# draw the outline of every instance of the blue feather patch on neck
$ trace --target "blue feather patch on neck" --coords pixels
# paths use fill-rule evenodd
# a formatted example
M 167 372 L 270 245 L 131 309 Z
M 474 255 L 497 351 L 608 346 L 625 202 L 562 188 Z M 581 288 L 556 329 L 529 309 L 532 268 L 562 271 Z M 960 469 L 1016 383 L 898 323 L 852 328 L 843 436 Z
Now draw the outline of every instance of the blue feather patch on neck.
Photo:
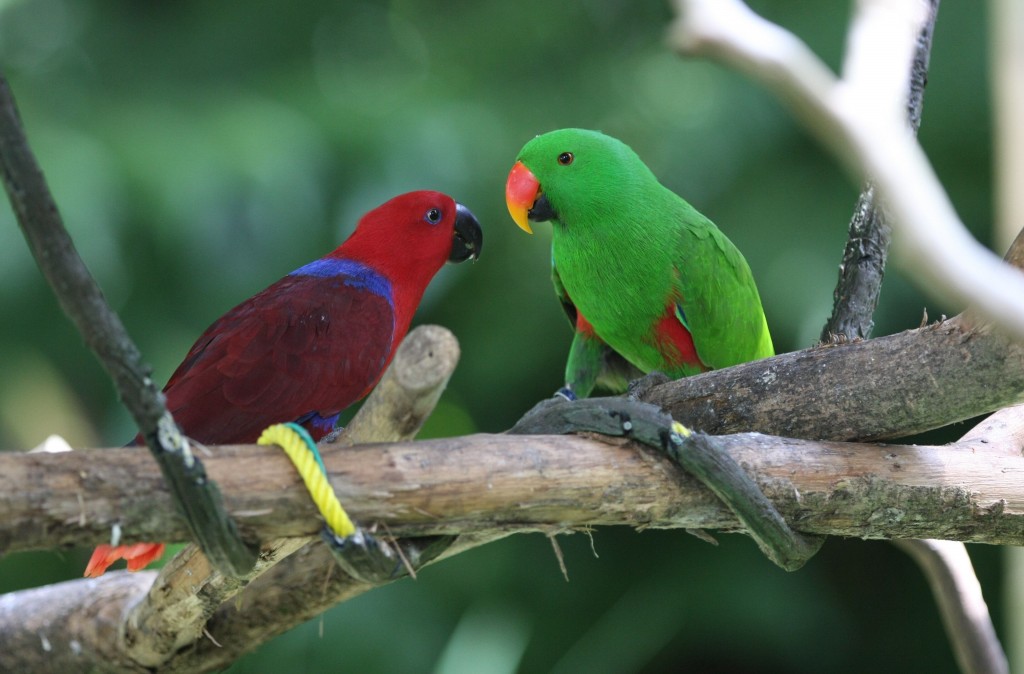
M 322 278 L 340 278 L 345 285 L 357 288 L 365 289 L 390 301 L 392 294 L 391 282 L 376 271 L 364 264 L 356 261 L 332 258 L 321 258 L 299 268 L 289 274 L 293 276 L 310 276 Z

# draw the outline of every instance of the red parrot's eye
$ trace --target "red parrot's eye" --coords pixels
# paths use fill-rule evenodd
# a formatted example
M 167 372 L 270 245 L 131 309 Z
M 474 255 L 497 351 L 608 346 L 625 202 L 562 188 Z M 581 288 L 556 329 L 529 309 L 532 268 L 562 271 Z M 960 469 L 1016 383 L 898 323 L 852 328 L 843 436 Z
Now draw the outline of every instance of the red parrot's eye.
M 567 166 L 573 163 L 574 155 L 570 152 L 564 152 L 559 155 L 557 159 L 558 163 L 564 166 Z
M 424 219 L 430 224 L 435 225 L 439 223 L 442 218 L 442 214 L 440 210 L 436 208 L 432 208 L 425 213 Z

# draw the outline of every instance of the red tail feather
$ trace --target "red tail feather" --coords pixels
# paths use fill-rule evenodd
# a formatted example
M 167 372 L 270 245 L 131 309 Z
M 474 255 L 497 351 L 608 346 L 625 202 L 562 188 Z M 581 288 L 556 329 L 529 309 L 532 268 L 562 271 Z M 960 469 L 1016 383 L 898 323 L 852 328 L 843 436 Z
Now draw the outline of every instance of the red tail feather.
M 111 564 L 121 559 L 126 559 L 128 571 L 136 571 L 140 570 L 163 555 L 165 548 L 164 543 L 137 543 L 132 545 L 122 546 L 99 545 L 95 550 L 89 561 L 84 573 L 84 577 L 97 577 L 103 574 Z

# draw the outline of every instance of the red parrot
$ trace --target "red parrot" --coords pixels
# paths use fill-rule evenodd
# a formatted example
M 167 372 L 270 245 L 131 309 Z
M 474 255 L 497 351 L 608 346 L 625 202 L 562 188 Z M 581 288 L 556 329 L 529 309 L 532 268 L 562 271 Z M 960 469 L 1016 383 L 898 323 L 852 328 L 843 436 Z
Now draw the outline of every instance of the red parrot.
M 369 393 L 379 380 L 409 328 L 414 313 L 430 280 L 447 261 L 458 262 L 478 258 L 482 247 L 482 230 L 471 211 L 443 193 L 419 190 L 395 197 L 362 217 L 352 235 L 333 252 L 294 271 L 217 319 L 197 340 L 164 388 L 168 408 L 187 437 L 209 445 L 254 443 L 263 429 L 273 424 L 292 421 L 302 424 L 317 441 L 332 430 L 340 412 Z M 99 576 L 117 559 L 126 558 L 129 570 L 139 570 L 163 554 L 163 544 L 141 543 L 128 546 L 99 545 L 86 568 L 85 576 Z

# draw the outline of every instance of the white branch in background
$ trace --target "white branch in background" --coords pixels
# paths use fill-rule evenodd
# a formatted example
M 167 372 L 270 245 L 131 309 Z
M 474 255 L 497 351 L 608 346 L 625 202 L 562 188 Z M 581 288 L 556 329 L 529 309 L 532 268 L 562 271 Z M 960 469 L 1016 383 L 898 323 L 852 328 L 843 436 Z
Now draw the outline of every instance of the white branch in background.
M 996 189 L 995 207 L 996 217 L 994 235 L 1000 250 L 1008 247 L 1024 223 L 1024 124 L 1020 115 L 1024 107 L 1024 4 L 1019 0 L 993 0 L 989 3 L 990 63 L 994 135 L 999 140 L 994 144 Z
M 788 103 L 803 122 L 859 182 L 871 177 L 882 197 L 893 228 L 893 242 L 897 263 L 920 287 L 937 299 L 970 306 L 986 319 L 1020 339 L 1024 339 L 1024 275 L 977 242 L 965 228 L 921 148 L 907 127 L 905 109 L 907 72 L 926 9 L 924 0 L 862 0 L 857 3 L 849 34 L 843 80 L 836 77 L 806 45 L 788 31 L 756 15 L 739 0 L 675 0 L 679 16 L 671 35 L 675 48 L 684 54 L 704 54 L 723 61 L 764 83 Z M 901 104 L 894 115 L 894 100 Z M 899 94 L 893 95 L 898 80 Z
M 995 205 L 996 219 L 993 234 L 998 247 L 1006 248 L 1024 223 L 1024 124 L 1020 115 L 1024 107 L 1024 4 L 1019 0 L 992 0 L 988 3 L 989 15 L 989 59 L 993 112 L 995 168 Z M 1024 552 L 1024 548 L 1008 547 L 1003 550 L 1003 602 L 1007 608 L 1002 622 L 1004 641 L 1010 661 L 1010 671 L 1024 672 Z M 1018 441 L 1017 447 L 1024 446 L 1024 441 Z
M 938 601 L 940 613 L 948 635 L 957 635 L 951 641 L 960 670 L 967 674 L 1009 674 L 1010 668 L 992 624 L 988 609 L 966 548 L 963 543 L 943 540 L 923 540 L 911 545 L 911 541 L 894 541 L 897 545 L 914 558 L 924 572 Z
M 833 105 L 859 118 L 872 119 L 891 128 L 905 128 L 907 117 L 908 74 L 916 47 L 917 37 L 927 17 L 927 5 L 921 1 L 861 0 L 849 29 L 841 79 L 834 84 L 838 99 Z

